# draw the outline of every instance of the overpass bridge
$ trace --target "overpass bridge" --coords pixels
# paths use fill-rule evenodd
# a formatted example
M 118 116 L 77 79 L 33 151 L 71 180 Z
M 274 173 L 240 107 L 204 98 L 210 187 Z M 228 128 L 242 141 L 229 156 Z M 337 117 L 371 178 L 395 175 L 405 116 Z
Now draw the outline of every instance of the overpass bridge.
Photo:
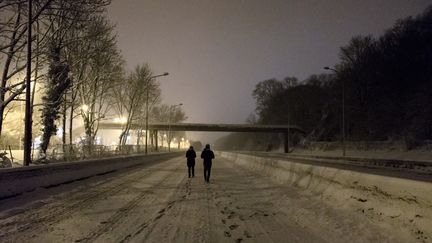
M 243 132 L 276 133 L 280 133 L 284 135 L 284 150 L 287 154 L 289 150 L 289 137 L 290 133 L 300 133 L 304 134 L 304 130 L 300 127 L 295 125 L 267 125 L 245 124 L 218 124 L 196 123 L 152 123 L 148 125 L 148 130 L 152 131 L 155 136 L 156 150 L 158 147 L 158 131 L 187 131 L 230 132 Z M 102 129 L 121 129 L 124 125 L 120 123 L 110 122 L 112 123 L 100 123 L 99 128 Z M 136 124 L 132 124 L 130 129 L 137 129 L 144 128 L 140 125 Z

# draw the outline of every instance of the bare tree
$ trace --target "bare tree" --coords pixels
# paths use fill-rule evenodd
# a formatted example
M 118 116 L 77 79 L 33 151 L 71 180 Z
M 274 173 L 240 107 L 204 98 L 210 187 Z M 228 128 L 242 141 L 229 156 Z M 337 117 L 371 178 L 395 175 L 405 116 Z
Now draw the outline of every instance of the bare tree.
M 70 125 L 75 111 L 79 106 L 78 112 L 83 120 L 87 144 L 92 145 L 98 130 L 99 122 L 105 118 L 106 114 L 111 106 L 112 101 L 111 97 L 115 90 L 113 90 L 118 84 L 118 80 L 122 80 L 124 75 L 123 69 L 124 63 L 116 46 L 116 38 L 113 32 L 113 26 L 109 24 L 105 17 L 101 16 L 96 16 L 86 28 L 84 32 L 85 37 L 71 49 L 69 57 L 72 64 L 74 85 L 70 95 L 70 110 L 71 116 Z
M 42 19 L 46 29 L 50 37 L 48 41 L 47 57 L 49 65 L 48 72 L 48 78 L 45 86 L 46 92 L 43 98 L 44 104 L 42 111 L 42 123 L 43 123 L 41 147 L 41 158 L 44 158 L 52 135 L 56 133 L 57 129 L 55 122 L 59 117 L 61 103 L 64 102 L 65 93 L 71 86 L 72 80 L 69 76 L 71 65 L 66 55 L 68 47 L 73 46 L 76 42 L 81 40 L 80 36 L 76 36 L 76 33 L 84 29 L 86 23 L 94 16 L 104 12 L 104 7 L 107 2 L 102 0 L 96 1 L 88 1 L 82 0 L 80 1 L 59 1 L 53 2 L 47 10 Z
M 115 94 L 115 105 L 118 115 L 127 119 L 123 127 L 122 132 L 119 138 L 119 145 L 126 145 L 127 138 L 133 125 L 139 123 L 139 120 L 142 116 L 145 105 L 147 92 L 149 95 L 149 100 L 153 100 L 160 95 L 159 85 L 155 80 L 150 78 L 152 73 L 148 64 L 137 66 L 133 72 L 122 82 L 117 86 Z
M 185 113 L 182 109 L 181 106 L 174 106 L 165 104 L 161 104 L 163 105 L 155 106 L 152 110 L 152 121 L 156 122 L 173 123 L 177 123 L 185 121 L 187 117 Z M 176 137 L 181 138 L 179 137 L 184 137 L 185 132 L 170 132 L 167 137 L 167 143 L 170 144 L 173 138 Z

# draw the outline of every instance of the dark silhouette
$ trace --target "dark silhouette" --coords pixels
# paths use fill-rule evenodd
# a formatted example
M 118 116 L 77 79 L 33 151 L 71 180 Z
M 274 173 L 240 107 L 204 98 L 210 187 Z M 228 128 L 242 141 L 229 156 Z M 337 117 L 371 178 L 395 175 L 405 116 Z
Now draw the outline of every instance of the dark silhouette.
M 188 170 L 189 179 L 191 176 L 194 177 L 194 168 L 195 164 L 196 152 L 194 150 L 193 146 L 189 146 L 191 147 L 187 150 L 186 154 Z
M 204 174 L 204 178 L 206 182 L 209 182 L 211 170 L 212 163 L 212 159 L 216 158 L 215 157 L 214 154 L 212 150 L 210 150 L 210 145 L 208 144 L 206 144 L 205 149 L 202 151 L 201 156 L 202 160 L 203 158 Z
M 258 83 L 252 93 L 257 105 L 255 122 L 259 124 L 296 124 L 302 126 L 311 141 L 339 141 L 341 136 L 341 125 L 345 126 L 345 136 L 348 141 L 405 141 L 407 150 L 426 143 L 432 139 L 432 130 L 430 125 L 432 120 L 432 70 L 431 66 L 432 60 L 432 10 L 432 5 L 420 15 L 399 20 L 395 25 L 379 37 L 367 36 L 357 36 L 340 49 L 340 61 L 334 67 L 334 71 L 328 71 L 324 74 L 313 75 L 305 80 L 298 80 L 294 77 L 288 77 L 282 80 L 270 79 Z M 269 138 L 262 135 L 234 133 L 216 143 L 222 149 L 244 149 L 245 144 L 252 144 L 248 140 L 262 141 Z M 342 92 L 344 92 L 344 110 L 345 122 L 342 124 Z M 277 137 L 270 140 L 278 148 L 281 140 Z

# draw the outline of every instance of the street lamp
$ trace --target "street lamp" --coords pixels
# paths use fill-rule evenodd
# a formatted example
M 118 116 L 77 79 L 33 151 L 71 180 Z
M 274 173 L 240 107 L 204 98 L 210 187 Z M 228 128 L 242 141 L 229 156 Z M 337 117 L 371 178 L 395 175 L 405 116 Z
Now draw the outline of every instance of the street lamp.
M 172 112 L 171 112 L 174 108 L 178 106 L 182 106 L 184 104 L 180 103 L 176 105 L 172 105 L 170 108 L 169 120 L 168 127 L 168 151 L 170 151 L 171 134 L 170 128 L 171 122 L 171 117 L 172 113 L 171 115 Z
M 346 155 L 345 138 L 345 83 L 343 79 L 342 81 L 342 126 L 341 130 L 342 136 L 342 155 L 344 156 Z M 334 72 L 338 75 L 340 75 L 340 73 L 335 69 L 327 66 L 323 68 L 326 70 L 330 70 Z
M 81 106 L 82 111 L 87 112 L 88 112 L 89 108 L 88 105 L 84 104 Z
M 162 76 L 168 76 L 169 74 L 170 73 L 166 72 L 162 74 L 149 77 L 148 80 L 146 91 L 146 117 L 145 128 L 146 132 L 145 137 L 145 154 L 148 154 L 148 127 L 149 109 L 149 88 L 151 80 Z

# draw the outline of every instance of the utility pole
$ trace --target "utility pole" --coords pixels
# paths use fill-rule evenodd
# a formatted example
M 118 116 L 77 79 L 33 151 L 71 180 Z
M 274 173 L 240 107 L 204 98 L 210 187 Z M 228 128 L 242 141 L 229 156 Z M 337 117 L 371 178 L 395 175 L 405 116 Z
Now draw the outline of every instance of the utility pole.
M 25 117 L 24 140 L 24 157 L 23 155 L 24 160 L 23 165 L 28 167 L 31 162 L 31 156 L 32 134 L 32 118 L 31 95 L 31 68 L 32 46 L 32 0 L 28 0 L 28 25 L 27 34 L 28 32 L 27 41 L 27 60 L 26 81 L 25 112 Z
M 289 92 L 289 88 L 291 87 L 288 87 L 287 92 L 288 96 L 287 113 L 287 121 L 288 125 L 287 132 L 287 138 L 286 153 L 289 153 L 290 149 L 289 145 L 290 139 L 290 114 L 289 116 L 290 109 Z
M 342 80 L 342 141 L 343 157 L 345 157 L 346 153 L 345 133 L 345 82 L 346 81 Z
M 345 136 L 345 82 L 342 78 L 342 119 L 341 123 L 342 123 L 341 127 L 341 131 L 342 153 L 343 157 L 345 157 L 346 153 Z M 341 75 L 340 74 L 336 69 L 332 68 L 326 66 L 326 67 L 323 68 L 326 70 L 330 70 L 337 74 L 337 75 Z

